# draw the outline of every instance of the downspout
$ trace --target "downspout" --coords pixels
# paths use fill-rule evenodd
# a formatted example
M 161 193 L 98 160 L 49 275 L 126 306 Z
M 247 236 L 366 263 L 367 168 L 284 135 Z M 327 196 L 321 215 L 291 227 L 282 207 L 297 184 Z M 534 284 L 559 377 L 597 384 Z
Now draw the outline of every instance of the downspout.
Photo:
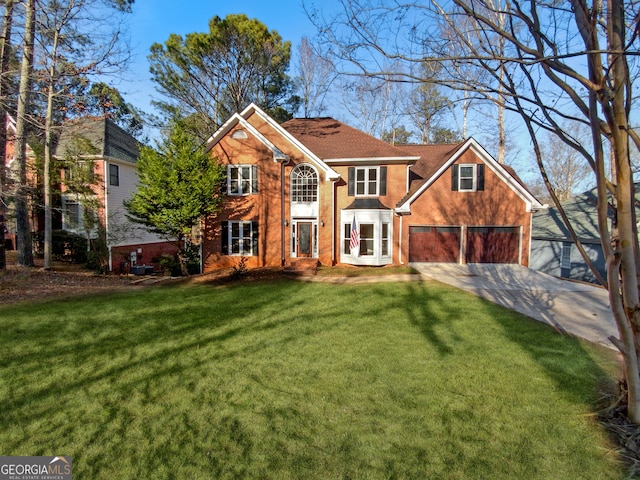
M 332 187 L 331 210 L 332 215 L 331 228 L 331 260 L 332 266 L 335 266 L 336 262 L 335 232 L 336 224 L 335 220 L 336 216 L 335 206 L 336 186 L 337 181 L 332 181 Z
M 204 232 L 203 225 L 204 221 L 202 217 L 200 218 L 199 249 L 199 258 L 200 266 L 199 273 L 202 274 L 203 272 L 203 247 L 204 237 L 203 230 Z
M 105 233 L 106 237 L 105 239 L 108 251 L 108 262 L 109 272 L 113 272 L 113 265 L 112 248 L 111 243 L 109 237 L 109 212 L 108 189 L 108 161 L 103 159 L 103 173 L 104 193 L 104 197 Z
M 523 235 L 523 225 L 519 226 L 519 265 L 522 265 L 523 255 L 522 249 Z
M 284 175 L 285 171 L 284 166 L 284 162 L 280 162 L 281 168 L 281 266 L 284 267 L 285 265 L 285 182 Z
M 404 263 L 402 257 L 402 249 L 403 245 L 402 241 L 403 235 L 403 215 L 399 215 L 400 222 L 399 229 L 399 236 L 398 255 L 399 263 L 400 265 L 404 265 Z

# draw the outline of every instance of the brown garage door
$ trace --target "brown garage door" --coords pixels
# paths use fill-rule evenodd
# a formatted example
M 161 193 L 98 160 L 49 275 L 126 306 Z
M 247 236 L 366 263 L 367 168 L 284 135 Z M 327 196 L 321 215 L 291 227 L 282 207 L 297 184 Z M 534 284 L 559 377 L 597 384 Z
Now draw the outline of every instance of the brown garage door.
M 409 262 L 437 262 L 456 263 L 459 261 L 461 240 L 460 227 L 419 226 L 409 227 Z
M 467 238 L 466 259 L 467 263 L 519 263 L 519 227 L 468 227 L 467 232 Z

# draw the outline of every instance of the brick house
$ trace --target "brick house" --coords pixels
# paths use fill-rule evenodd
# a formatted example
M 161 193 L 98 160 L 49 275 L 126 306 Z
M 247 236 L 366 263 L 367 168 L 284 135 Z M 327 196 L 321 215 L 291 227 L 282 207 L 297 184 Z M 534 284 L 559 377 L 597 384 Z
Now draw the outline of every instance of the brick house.
M 227 167 L 227 196 L 222 212 L 203 221 L 203 271 L 232 266 L 245 256 L 248 267 L 288 265 L 302 258 L 311 258 L 325 265 L 347 264 L 377 266 L 415 262 L 493 263 L 516 263 L 528 266 L 529 260 L 532 212 L 542 207 L 511 170 L 497 162 L 473 138 L 454 145 L 419 145 L 393 146 L 331 118 L 294 119 L 280 125 L 254 104 L 235 114 L 209 139 L 207 147 L 212 156 Z

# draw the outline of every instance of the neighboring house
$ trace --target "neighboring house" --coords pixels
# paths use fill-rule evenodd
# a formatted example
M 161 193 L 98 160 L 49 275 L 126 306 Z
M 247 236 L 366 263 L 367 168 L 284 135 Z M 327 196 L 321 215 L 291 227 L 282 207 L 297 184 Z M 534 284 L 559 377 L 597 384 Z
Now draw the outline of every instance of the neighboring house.
M 132 265 L 153 264 L 162 253 L 174 254 L 177 250 L 176 245 L 146 231 L 139 225 L 128 220 L 123 202 L 137 189 L 136 164 L 139 152 L 139 144 L 134 138 L 110 120 L 102 117 L 85 117 L 78 120 L 65 122 L 59 139 L 55 156 L 59 160 L 65 160 L 67 166 L 62 173 L 61 201 L 63 230 L 92 238 L 98 238 L 98 223 L 104 228 L 109 256 L 109 271 L 125 271 Z M 71 177 L 83 168 L 88 168 L 92 181 L 90 198 L 77 193 L 71 193 L 65 183 L 71 184 Z M 85 225 L 84 207 L 92 203 L 97 204 L 93 225 Z
M 227 166 L 227 196 L 222 212 L 204 220 L 202 250 L 204 271 L 236 265 L 244 256 L 248 267 L 287 265 L 302 258 L 311 258 L 325 265 L 349 264 L 377 266 L 412 262 L 507 263 L 529 264 L 531 213 L 542 206 L 523 185 L 511 170 L 498 163 L 473 139 L 452 145 L 393 146 L 330 118 L 295 119 L 280 125 L 253 104 L 242 112 L 234 114 L 207 142 L 211 155 Z
M 7 114 L 6 119 L 6 127 L 7 141 L 5 149 L 4 161 L 5 173 L 6 175 L 5 194 L 8 198 L 15 193 L 14 190 L 19 183 L 19 176 L 18 167 L 15 161 L 15 145 L 16 123 L 14 118 Z M 16 223 L 12 205 L 10 204 L 6 213 L 5 222 L 4 242 L 6 250 L 13 250 L 17 249 Z M 28 144 L 26 150 L 27 163 L 26 168 L 27 182 L 32 188 L 36 188 L 39 184 L 37 170 L 35 164 L 35 154 Z M 41 231 L 44 227 L 44 218 L 40 211 L 29 204 L 30 217 L 29 219 L 31 232 L 36 232 Z M 54 215 L 53 220 L 54 224 L 59 228 L 60 222 L 60 217 Z
M 599 283 L 578 250 L 557 209 L 553 207 L 545 211 L 537 212 L 533 218 L 532 235 L 531 268 L 558 277 L 594 283 Z M 578 195 L 562 203 L 562 207 L 592 263 L 606 280 L 606 267 L 597 224 L 597 193 L 594 189 Z M 638 207 L 640 200 L 639 186 L 636 184 L 636 215 L 640 215 Z M 611 208 L 609 212 L 610 221 L 614 218 Z

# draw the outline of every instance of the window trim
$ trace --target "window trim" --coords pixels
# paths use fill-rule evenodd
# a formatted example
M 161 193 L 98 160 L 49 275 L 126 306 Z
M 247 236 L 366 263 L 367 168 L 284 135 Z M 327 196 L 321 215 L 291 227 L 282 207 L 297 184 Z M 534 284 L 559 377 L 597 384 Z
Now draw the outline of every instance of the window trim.
M 63 206 L 62 217 L 64 230 L 70 232 L 78 232 L 82 231 L 83 225 L 83 210 L 81 202 L 78 200 L 67 198 L 63 198 Z M 69 206 L 73 206 L 75 211 L 73 217 L 70 213 Z
M 120 177 L 119 172 L 119 165 L 111 163 L 109 163 L 109 185 L 112 186 L 118 186 L 120 185 L 119 180 Z
M 377 166 L 352 166 L 348 168 L 348 189 L 347 196 L 364 197 L 386 196 L 387 184 L 387 166 L 383 165 Z M 376 170 L 376 185 L 374 193 L 368 193 L 369 172 Z M 358 171 L 365 171 L 364 178 L 360 183 L 364 183 L 365 189 L 365 193 L 357 193 L 357 183 L 358 185 L 357 177 Z
M 380 166 L 363 166 L 361 167 L 355 167 L 354 176 L 354 192 L 356 197 L 379 196 L 380 188 Z M 370 181 L 369 176 L 371 171 L 375 171 L 376 175 L 375 182 L 375 190 L 372 194 L 369 189 L 369 185 Z M 358 180 L 358 172 L 364 172 L 364 179 L 361 181 Z M 358 188 L 359 184 L 363 185 L 364 189 L 364 193 L 358 193 Z
M 393 218 L 390 210 L 381 210 L 377 209 L 367 210 L 349 210 L 345 209 L 340 212 L 340 262 L 355 265 L 365 265 L 378 266 L 391 264 L 394 250 L 393 243 Z M 363 239 L 360 233 L 362 224 L 367 225 L 373 225 L 373 237 L 367 239 L 373 241 L 372 245 L 366 245 L 373 248 L 371 254 L 362 254 Z M 354 215 L 356 216 L 356 222 L 360 239 L 360 246 L 352 252 L 350 246 L 351 231 Z M 384 228 L 386 228 L 387 237 L 383 238 Z M 383 255 L 385 239 L 386 243 L 386 254 Z
M 297 165 L 291 172 L 290 177 L 290 187 L 291 203 L 317 203 L 319 198 L 319 176 L 317 170 L 312 165 L 305 163 Z M 303 177 L 306 178 L 313 178 L 314 186 L 313 184 L 314 189 L 311 195 L 312 199 L 310 200 L 305 199 L 301 200 L 295 198 L 301 190 L 301 186 L 303 191 L 301 196 L 304 198 L 312 190 L 306 186 L 301 184 L 298 188 L 295 188 L 295 184 L 301 177 L 298 175 L 303 171 L 309 171 L 313 173 L 313 177 Z
M 458 191 L 465 192 L 471 192 L 476 191 L 477 183 L 477 164 L 458 164 Z M 471 188 L 463 188 L 462 184 L 464 180 L 468 180 L 471 180 Z M 471 170 L 471 176 L 464 176 L 463 178 L 462 172 L 465 168 Z
M 230 220 L 222 222 L 222 255 L 241 257 L 258 256 L 258 225 L 256 221 L 242 220 Z M 233 225 L 239 225 L 239 236 L 233 237 Z M 238 241 L 239 248 L 237 253 L 233 252 L 234 239 Z M 244 247 L 246 238 L 247 238 L 250 246 L 247 252 Z M 248 228 L 249 232 L 245 235 L 245 228 Z
M 561 253 L 560 266 L 561 270 L 571 270 L 571 251 L 572 247 L 571 243 L 567 242 L 563 242 L 561 248 Z
M 258 172 L 257 165 L 253 164 L 245 164 L 231 165 L 227 165 L 227 195 L 232 196 L 245 196 L 259 193 L 258 192 Z M 232 192 L 232 171 L 238 171 L 238 176 L 236 177 L 237 187 L 237 192 Z M 242 169 L 248 169 L 249 175 L 248 179 L 241 177 Z M 249 188 L 248 192 L 243 192 L 242 185 L 244 182 L 248 182 Z
M 469 192 L 483 191 L 485 188 L 485 164 L 483 163 L 476 164 L 470 163 L 465 163 L 461 164 L 453 164 L 451 167 L 451 187 L 452 191 Z M 461 176 L 461 167 L 470 167 L 472 170 L 472 177 L 466 176 L 464 177 Z M 472 188 L 462 188 L 462 180 L 468 180 L 472 178 Z

